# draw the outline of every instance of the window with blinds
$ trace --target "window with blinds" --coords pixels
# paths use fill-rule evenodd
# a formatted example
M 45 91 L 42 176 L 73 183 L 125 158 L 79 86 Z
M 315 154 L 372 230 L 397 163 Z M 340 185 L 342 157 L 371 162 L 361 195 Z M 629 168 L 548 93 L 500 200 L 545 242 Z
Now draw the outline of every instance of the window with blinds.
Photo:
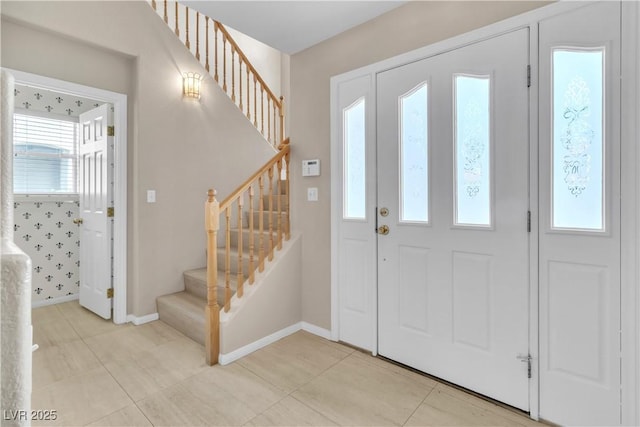
M 15 113 L 14 118 L 14 160 L 13 164 L 14 186 L 14 193 L 25 194 L 46 194 L 77 193 L 78 132 L 78 123 L 69 121 Z

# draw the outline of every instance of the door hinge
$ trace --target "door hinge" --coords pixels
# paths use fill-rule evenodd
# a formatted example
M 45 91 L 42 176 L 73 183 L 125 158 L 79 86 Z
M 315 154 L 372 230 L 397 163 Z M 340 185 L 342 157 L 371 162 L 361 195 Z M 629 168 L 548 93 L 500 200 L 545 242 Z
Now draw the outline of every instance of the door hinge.
M 112 288 L 108 288 L 107 291 L 107 298 L 113 298 L 114 294 L 114 289 Z
M 114 207 L 108 207 L 107 210 L 107 217 L 112 218 L 110 217 L 114 217 Z
M 529 379 L 532 378 L 532 358 L 530 354 L 526 354 L 528 355 L 518 355 L 517 358 L 518 359 L 522 362 L 527 363 L 527 376 Z
M 527 232 L 531 232 L 531 211 L 528 211 L 527 214 Z
M 107 126 L 107 136 L 114 136 L 115 134 L 115 127 L 113 126 Z
M 531 85 L 531 65 L 527 65 L 527 87 L 530 87 Z

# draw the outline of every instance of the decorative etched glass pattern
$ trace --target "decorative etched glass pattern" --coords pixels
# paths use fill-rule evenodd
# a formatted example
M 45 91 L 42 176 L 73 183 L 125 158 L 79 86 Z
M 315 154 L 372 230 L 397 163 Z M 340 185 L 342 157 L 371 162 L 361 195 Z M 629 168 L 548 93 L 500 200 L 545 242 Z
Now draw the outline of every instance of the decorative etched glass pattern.
M 427 84 L 425 83 L 414 89 L 400 98 L 400 194 L 401 198 L 400 203 L 401 221 L 412 222 L 428 222 L 428 216 L 428 97 Z
M 456 224 L 468 225 L 491 226 L 491 218 L 490 127 L 490 77 L 484 76 L 455 75 L 455 167 L 456 189 Z
M 604 229 L 604 181 L 603 154 L 604 150 L 603 133 L 603 83 L 604 49 L 584 50 L 554 49 L 553 54 L 553 160 L 553 228 L 562 228 L 598 230 Z
M 366 213 L 365 148 L 365 100 L 362 98 L 344 110 L 343 130 L 344 136 L 344 218 L 353 219 L 366 219 Z

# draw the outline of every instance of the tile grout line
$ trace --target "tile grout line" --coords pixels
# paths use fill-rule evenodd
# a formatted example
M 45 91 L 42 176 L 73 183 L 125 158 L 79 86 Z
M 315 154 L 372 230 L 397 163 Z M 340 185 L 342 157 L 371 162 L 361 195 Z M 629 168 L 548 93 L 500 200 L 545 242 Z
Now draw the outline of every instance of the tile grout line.
M 400 425 L 405 426 L 407 423 L 415 414 L 426 401 L 427 399 L 433 392 L 436 388 L 438 383 L 436 383 L 427 394 L 423 399 L 416 407 L 412 412 L 404 421 L 404 422 Z
M 245 425 L 266 412 L 267 411 L 272 408 L 286 398 L 290 397 L 303 405 L 309 409 L 315 412 L 333 422 L 337 425 L 340 425 L 335 420 L 302 402 L 294 396 L 292 394 L 301 388 L 310 383 L 324 373 L 338 364 L 351 355 L 351 353 L 347 353 L 346 356 L 337 361 L 313 377 L 308 381 L 294 388 L 289 393 L 285 392 L 285 395 L 280 399 L 255 416 L 244 424 Z M 238 365 L 255 375 L 272 386 L 279 390 L 282 389 L 267 379 L 258 374 L 248 367 L 241 364 Z
M 135 400 L 107 367 L 105 363 L 98 355 L 86 340 L 89 339 L 94 338 L 114 332 L 118 330 L 117 328 L 112 331 L 110 331 L 91 336 L 83 337 L 76 329 L 67 317 L 63 314 L 58 307 L 58 310 L 64 319 L 69 323 L 71 327 L 83 343 L 94 356 L 101 366 L 109 375 L 129 399 L 133 405 L 137 408 L 153 427 L 153 424 L 144 411 L 140 408 Z M 121 408 L 96 420 L 91 421 L 88 425 L 92 423 L 110 416 L 125 408 Z M 158 391 L 163 391 L 166 387 L 165 387 Z M 129 359 L 134 360 L 130 356 Z
M 84 343 L 94 356 L 101 366 L 108 374 L 125 394 L 133 404 L 137 406 L 135 401 L 124 388 L 120 383 L 113 375 L 111 371 L 106 367 L 105 363 L 98 355 L 90 345 L 85 341 L 85 337 L 80 336 L 80 334 L 76 331 L 80 337 L 82 342 Z M 86 424 L 87 426 L 93 423 L 110 416 L 125 408 L 120 408 L 105 416 Z M 99 336 L 105 334 L 99 334 L 92 337 L 86 337 L 87 339 Z M 75 332 L 75 328 L 71 325 L 74 330 Z
M 248 423 L 264 413 L 286 398 L 291 397 L 306 407 L 330 420 L 336 424 L 339 424 L 326 415 L 312 408 L 291 395 L 304 386 L 310 383 L 321 375 L 341 362 L 353 354 L 353 351 L 349 352 L 344 352 L 345 355 L 322 371 L 317 374 L 306 382 L 292 389 L 291 391 L 287 392 L 283 390 L 278 386 L 262 376 L 257 372 L 253 371 L 250 367 L 245 366 L 238 362 L 243 359 L 233 362 L 250 372 L 277 389 L 286 393 L 282 398 L 275 402 L 260 413 L 247 422 Z M 331 348 L 331 346 L 323 343 L 324 346 Z M 257 351 L 263 350 L 261 349 Z
M 88 343 L 86 342 L 84 337 L 80 334 L 68 317 L 64 315 L 60 308 L 55 305 L 58 312 L 62 317 L 64 321 L 68 323 L 71 328 L 78 337 L 78 341 L 82 342 L 86 346 L 90 353 L 94 356 L 98 363 L 100 368 L 103 368 L 108 374 L 116 383 L 120 389 L 124 392 L 131 401 L 131 403 L 135 404 L 135 402 L 132 398 L 121 385 L 113 376 L 111 372 L 107 368 L 102 360 L 98 356 Z M 112 415 L 117 412 L 124 408 L 120 408 L 108 414 L 97 419 L 94 419 L 84 425 L 89 425 L 102 419 Z M 82 373 L 74 373 L 74 374 L 64 379 L 73 378 L 82 375 Z M 53 385 L 63 380 L 60 380 L 40 388 L 42 388 Z M 60 344 L 55 345 L 48 348 L 60 347 Z M 91 336 L 86 338 L 92 338 Z M 102 334 L 98 334 L 97 336 Z
M 290 397 L 314 412 L 324 417 L 338 426 L 341 424 L 335 420 L 328 415 L 321 412 L 301 401 L 297 398 L 294 396 L 289 395 L 291 396 Z
M 324 370 L 320 372 L 314 377 L 304 384 L 302 384 L 296 388 L 291 391 L 287 396 L 289 396 L 313 411 L 321 415 L 337 425 L 340 425 L 340 423 L 336 421 L 328 415 L 321 412 L 301 401 L 293 395 L 294 392 L 299 391 L 302 387 L 307 385 L 334 367 L 341 363 L 349 357 L 353 355 L 354 350 L 343 357 L 328 367 Z
M 72 324 L 60 311 L 57 307 L 56 307 L 62 318 L 71 328 L 78 338 L 79 339 L 67 342 L 59 343 L 42 348 L 40 348 L 36 351 L 40 350 L 42 352 L 55 348 L 60 349 L 62 346 L 71 344 L 75 342 L 80 342 L 86 346 L 87 348 L 94 356 L 100 365 L 102 363 L 89 346 L 85 343 L 83 337 L 74 329 Z M 32 386 L 32 392 L 38 390 L 46 388 L 54 385 L 66 379 L 74 378 L 83 374 L 75 371 L 74 369 L 74 373 L 65 378 L 60 379 L 48 384 L 36 388 Z M 33 369 L 33 354 L 32 356 L 32 371 Z M 36 328 L 35 327 L 32 323 L 32 328 Z M 32 383 L 33 385 L 33 378 Z
M 136 407 L 149 423 L 150 425 L 154 425 L 142 408 L 138 407 L 138 402 L 145 399 L 150 396 L 155 394 L 161 392 L 170 387 L 170 386 L 161 387 L 155 392 L 137 401 L 134 399 L 113 374 L 107 367 L 90 346 L 83 340 L 85 339 L 81 337 L 82 340 L 89 349 L 94 355 L 98 361 L 105 370 L 111 377 L 120 388 L 127 396 L 131 401 L 132 404 Z M 112 331 L 90 337 L 87 337 L 88 339 L 97 337 L 101 335 L 105 335 L 112 332 Z M 108 416 L 112 415 L 117 412 L 125 408 L 121 408 L 115 411 L 108 415 L 100 419 L 106 418 Z M 134 357 L 130 357 L 125 360 L 134 360 Z M 198 374 L 193 374 L 187 378 L 193 377 Z M 170 340 L 166 342 L 171 342 L 175 340 Z M 185 336 L 181 332 L 180 335 Z M 159 345 L 154 346 L 158 347 Z

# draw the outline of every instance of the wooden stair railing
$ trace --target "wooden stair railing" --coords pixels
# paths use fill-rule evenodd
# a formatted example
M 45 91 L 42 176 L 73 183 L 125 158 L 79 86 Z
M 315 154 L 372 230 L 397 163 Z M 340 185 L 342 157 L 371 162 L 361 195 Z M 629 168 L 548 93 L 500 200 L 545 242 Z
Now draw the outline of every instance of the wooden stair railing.
M 251 286 L 255 281 L 255 269 L 262 272 L 265 266 L 265 260 L 272 261 L 277 251 L 281 249 L 283 241 L 290 238 L 289 180 L 290 148 L 288 138 L 278 146 L 279 152 L 233 192 L 220 204 L 216 199 L 214 190 L 208 190 L 208 198 L 205 204 L 205 228 L 207 232 L 207 305 L 205 311 L 205 326 L 206 334 L 205 343 L 206 361 L 210 366 L 218 362 L 219 348 L 220 308 L 217 301 L 218 273 L 218 255 L 217 234 L 220 228 L 220 215 L 224 215 L 225 237 L 225 264 L 224 268 L 225 286 L 224 312 L 231 310 L 231 231 L 234 206 L 237 220 L 237 285 L 236 298 L 242 298 L 244 293 L 245 272 L 242 267 L 248 257 L 248 268 L 246 272 L 246 281 Z M 248 231 L 247 254 L 244 253 L 243 231 Z M 243 215 L 248 211 L 248 228 L 244 229 Z M 256 229 L 254 217 L 258 213 L 258 225 Z M 256 202 L 256 188 L 259 196 Z M 268 206 L 265 210 L 265 199 Z
M 158 8 L 159 1 L 151 0 L 151 6 L 163 19 L 195 57 L 213 77 L 222 89 L 270 144 L 275 148 L 285 139 L 285 125 L 284 98 L 276 96 L 226 29 L 221 23 L 197 12 L 193 13 L 188 7 L 172 0 L 172 8 L 167 0 L 162 0 L 163 6 Z M 195 43 L 190 42 L 195 39 Z

